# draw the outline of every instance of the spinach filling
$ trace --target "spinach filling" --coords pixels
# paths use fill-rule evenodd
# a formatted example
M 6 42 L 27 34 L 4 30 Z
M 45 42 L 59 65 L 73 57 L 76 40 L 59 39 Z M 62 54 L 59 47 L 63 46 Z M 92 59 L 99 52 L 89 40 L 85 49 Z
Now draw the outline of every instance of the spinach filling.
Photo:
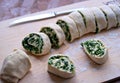
M 86 41 L 80 44 L 83 46 L 85 46 L 85 47 L 90 54 L 94 56 L 99 56 L 100 58 L 103 54 L 104 55 L 105 48 L 103 44 L 98 40 L 90 40 Z
M 95 19 L 96 31 L 95 33 L 98 33 L 99 31 L 97 20 L 96 16 Z
M 74 72 L 75 67 L 74 66 L 72 62 L 72 60 L 71 62 L 67 56 L 52 56 L 54 57 L 50 57 L 48 61 L 48 64 L 55 67 L 56 68 L 60 70 L 62 70 L 68 72 Z
M 106 13 L 102 10 L 102 11 L 105 16 L 107 23 L 106 29 L 107 27 L 108 29 L 108 17 Z
M 22 44 L 25 49 L 36 54 L 42 53 L 42 49 L 44 44 L 43 45 L 43 40 L 40 36 L 40 35 L 33 33 L 30 34 L 26 37 L 23 39 Z
M 51 45 L 52 43 L 52 48 L 59 48 L 61 46 L 58 45 L 59 41 L 56 34 L 54 30 L 49 27 L 45 27 L 43 28 L 42 28 L 40 32 L 45 32 L 43 33 L 47 34 L 50 39 Z
M 57 24 L 61 27 L 64 32 L 65 36 L 67 41 L 71 41 L 71 34 L 70 33 L 68 24 L 64 21 L 63 20 L 59 20 L 55 23 Z
M 86 29 L 87 27 L 86 19 L 84 15 L 84 14 L 79 11 L 78 12 L 82 15 L 83 21 L 84 22 Z

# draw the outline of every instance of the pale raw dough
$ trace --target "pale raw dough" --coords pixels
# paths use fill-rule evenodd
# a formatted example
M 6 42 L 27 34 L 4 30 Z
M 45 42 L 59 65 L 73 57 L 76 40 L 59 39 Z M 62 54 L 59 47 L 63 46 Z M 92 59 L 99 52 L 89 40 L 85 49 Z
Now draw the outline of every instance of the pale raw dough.
M 49 38 L 46 34 L 41 32 L 39 33 L 33 32 L 35 33 L 30 33 L 28 36 L 28 38 L 30 34 L 33 34 L 38 35 L 42 38 L 43 42 L 42 52 L 41 53 L 37 53 L 33 50 L 30 50 L 32 51 L 25 49 L 28 51 L 37 56 L 41 56 L 46 54 L 50 52 L 51 48 L 51 44 Z M 27 41 L 28 43 L 30 42 L 28 41 Z M 41 49 L 39 48 L 38 48 L 39 50 Z M 23 39 L 23 41 L 24 41 L 24 40 Z
M 76 74 L 73 73 L 62 71 L 58 69 L 53 67 L 54 66 L 48 65 L 48 72 L 52 73 L 58 76 L 65 78 L 70 78 L 74 76 Z
M 89 54 L 89 53 L 84 45 L 83 46 L 84 50 L 86 53 L 90 58 L 92 60 L 96 63 L 99 64 L 103 64 L 107 61 L 108 57 L 108 50 L 105 46 L 105 50 L 104 53 L 105 51 L 104 55 L 101 56 L 103 57 L 99 57 L 94 55 Z M 102 41 L 102 43 L 103 43 L 103 42 Z
M 101 32 L 100 31 L 107 28 L 107 23 L 104 13 L 97 7 L 92 7 L 91 9 L 93 12 L 95 16 L 97 23 L 97 24 L 99 31 L 97 32 Z
M 37 33 L 42 37 L 43 41 L 43 44 L 42 53 L 38 54 L 38 57 L 40 55 L 44 55 L 50 52 L 51 48 L 51 44 L 48 36 L 44 33 L 40 32 L 41 33 Z M 35 55 L 37 55 L 36 53 Z
M 104 6 L 106 5 L 98 7 L 108 16 L 106 16 L 108 20 L 107 19 L 108 25 L 107 29 L 109 29 L 113 27 L 116 27 L 117 26 L 117 22 L 116 15 L 115 14 L 109 6 Z
M 16 50 L 12 53 L 7 56 L 4 61 L 2 67 L 0 74 L 1 79 L 5 81 L 2 83 L 18 83 L 18 81 L 24 77 L 30 69 L 31 67 L 31 63 L 29 58 L 27 54 L 21 50 L 17 50 L 19 49 Z
M 96 32 L 95 17 L 93 13 L 90 8 L 83 8 L 78 11 L 81 12 L 84 16 L 85 20 L 86 18 L 86 23 L 87 33 L 94 32 Z
M 109 4 L 108 6 L 111 8 L 116 15 L 117 19 L 118 26 L 120 26 L 120 7 L 114 4 Z
M 70 13 L 72 14 L 67 15 L 74 20 L 77 26 L 79 33 L 80 37 L 86 34 L 87 32 L 87 30 L 84 23 L 82 15 L 77 11 L 74 12 Z
M 62 20 L 66 22 L 67 23 L 69 27 L 69 31 L 71 35 L 71 41 L 70 42 L 74 41 L 76 38 L 79 38 L 79 32 L 75 23 L 69 16 L 64 16 L 60 18 L 58 18 L 58 20 Z
M 54 23 L 50 23 L 50 24 L 45 25 L 41 28 L 40 29 L 40 30 L 45 27 L 48 27 L 54 30 L 57 36 L 59 41 L 58 44 L 60 46 L 64 43 L 65 39 L 65 36 L 63 31 L 60 27 L 60 26 Z
M 63 78 L 70 78 L 74 76 L 75 76 L 75 69 L 73 72 L 57 69 L 59 68 L 56 68 L 53 66 L 49 64 L 48 65 L 48 72 L 52 73 Z M 61 56 L 65 56 L 62 54 L 55 54 L 50 57 L 55 56 L 59 56 L 57 55 Z M 71 60 L 68 59 L 68 61 L 67 59 L 68 63 L 71 63 Z

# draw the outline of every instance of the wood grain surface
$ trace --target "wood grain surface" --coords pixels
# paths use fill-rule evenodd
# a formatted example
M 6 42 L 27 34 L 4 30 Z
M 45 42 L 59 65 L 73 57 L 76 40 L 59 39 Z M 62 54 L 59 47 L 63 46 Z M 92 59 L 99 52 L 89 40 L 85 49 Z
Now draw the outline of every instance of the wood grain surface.
M 120 76 L 120 71 L 119 73 L 120 67 L 120 44 L 119 45 L 120 37 L 120 28 L 113 28 L 110 30 L 106 31 L 106 30 L 101 32 L 97 34 L 92 34 L 94 33 L 88 34 L 76 40 L 71 43 L 65 42 L 64 43 L 59 49 L 51 49 L 51 52 L 45 56 L 37 57 L 34 56 L 24 50 L 21 44 L 22 39 L 28 34 L 32 32 L 38 32 L 41 26 L 42 27 L 44 24 L 49 23 L 55 23 L 58 17 L 55 18 L 47 19 L 45 20 L 28 23 L 19 25 L 12 27 L 8 27 L 9 23 L 14 20 L 18 18 L 8 20 L 1 22 L 0 23 L 0 69 L 1 69 L 4 58 L 15 49 L 21 49 L 25 51 L 30 57 L 32 63 L 32 67 L 30 71 L 28 73 L 19 83 L 95 83 L 107 81 Z M 68 55 L 73 62 L 76 68 L 76 74 L 73 78 L 69 79 L 64 79 L 56 76 L 47 72 L 47 64 L 48 58 L 53 54 L 57 54 L 55 53 L 60 53 Z M 96 38 L 101 40 L 104 42 L 108 49 L 109 55 L 108 61 L 106 63 L 102 65 L 98 65 L 93 62 L 87 57 L 82 48 L 80 44 L 82 42 L 92 38 Z M 38 14 L 47 12 L 52 11 L 57 11 L 75 8 L 83 7 L 87 7 L 98 6 L 103 5 L 103 1 L 105 2 L 110 0 L 94 0 L 90 1 L 87 1 L 78 3 L 71 5 L 66 6 L 45 11 L 38 13 L 33 14 L 28 16 L 36 15 Z M 25 17 L 26 16 L 23 16 L 19 18 Z

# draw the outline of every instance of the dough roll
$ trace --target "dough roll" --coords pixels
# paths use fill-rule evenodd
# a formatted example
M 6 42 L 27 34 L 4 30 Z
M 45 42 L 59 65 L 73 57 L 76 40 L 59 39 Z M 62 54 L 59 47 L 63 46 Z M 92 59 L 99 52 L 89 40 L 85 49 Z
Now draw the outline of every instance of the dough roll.
M 51 48 L 51 44 L 49 39 L 47 35 L 43 33 L 30 33 L 29 35 L 25 37 L 22 41 L 23 48 L 35 55 L 38 56 L 44 55 L 48 53 L 49 53 L 49 52 Z
M 90 39 L 92 40 L 88 40 L 82 43 L 81 44 L 85 52 L 90 58 L 92 60 L 96 63 L 99 64 L 103 64 L 107 61 L 108 57 L 108 50 L 103 43 L 104 42 L 99 41 L 101 40 L 94 39 Z
M 107 28 L 107 22 L 104 14 L 98 7 L 95 7 L 91 8 L 91 9 L 94 14 L 96 23 L 96 32 L 101 32 L 99 31 L 103 30 Z
M 80 9 L 79 12 L 82 16 L 84 20 L 85 25 L 87 29 L 87 32 L 85 33 L 96 32 L 96 26 L 95 21 L 95 17 L 92 11 L 90 10 L 92 9 L 86 8 L 82 9 Z
M 86 34 L 87 32 L 87 28 L 85 26 L 83 18 L 81 14 L 77 11 L 74 12 L 73 11 L 70 15 L 69 13 L 69 17 L 73 19 L 77 26 L 79 33 L 80 37 Z
M 46 25 L 44 25 L 44 26 L 40 28 L 40 32 L 42 32 L 46 34 L 49 38 L 52 46 L 52 48 L 58 48 L 63 44 L 65 40 L 65 36 L 63 30 L 56 24 L 51 24 L 53 23 Z
M 64 32 L 65 36 L 67 41 L 71 42 L 75 40 L 77 38 L 79 38 L 79 32 L 75 23 L 74 20 L 72 20 L 69 16 L 65 16 L 60 18 L 59 18 L 56 23 L 57 24 L 61 27 Z
M 108 6 L 112 9 L 116 16 L 117 20 L 117 26 L 120 26 L 120 10 L 119 6 L 118 6 L 114 4 L 109 4 Z
M 51 56 L 48 61 L 48 72 L 52 73 L 63 78 L 70 78 L 74 76 L 75 74 L 75 67 L 73 63 L 69 58 L 69 57 L 62 54 L 56 54 L 52 56 Z
M 105 16 L 107 21 L 107 29 L 109 29 L 113 27 L 116 27 L 117 26 L 117 22 L 116 15 L 115 14 L 109 6 L 100 6 L 99 8 L 101 9 Z
M 21 50 L 17 49 L 18 50 L 14 50 L 14 52 L 13 52 L 6 57 L 3 62 L 2 68 L 0 73 L 0 77 L 1 77 L 3 83 L 18 83 L 18 81 L 24 77 L 30 69 L 31 67 L 31 63 L 29 58 L 27 54 Z

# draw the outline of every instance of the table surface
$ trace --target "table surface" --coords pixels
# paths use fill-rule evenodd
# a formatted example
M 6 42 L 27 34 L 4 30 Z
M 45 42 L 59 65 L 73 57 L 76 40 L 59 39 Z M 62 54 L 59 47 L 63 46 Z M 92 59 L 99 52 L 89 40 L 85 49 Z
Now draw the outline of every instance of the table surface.
M 35 57 L 32 55 L 28 53 L 30 57 L 32 63 L 32 67 L 29 73 L 21 80 L 20 79 L 20 83 L 38 83 L 42 81 L 44 83 L 81 83 L 79 82 L 86 83 L 96 83 L 110 80 L 116 78 L 118 78 L 120 75 L 120 71 L 119 73 L 120 68 L 119 59 L 120 61 L 119 53 L 120 45 L 118 44 L 120 40 L 120 28 L 115 28 L 107 31 L 103 31 L 97 34 L 88 34 L 78 39 L 71 43 L 65 42 L 64 43 L 59 49 L 52 49 L 50 53 L 47 55 L 40 57 Z M 103 1 L 105 3 L 109 1 L 110 0 L 102 0 L 96 1 L 98 0 L 91 0 L 93 1 L 88 1 L 77 3 L 70 5 L 52 9 L 45 11 L 32 14 L 4 21 L 0 22 L 0 42 L 1 40 L 0 47 L 0 64 L 2 64 L 4 58 L 16 48 L 24 50 L 21 44 L 22 39 L 28 34 L 32 32 L 38 32 L 41 26 L 42 27 L 44 24 L 49 23 L 55 23 L 58 17 L 45 20 L 38 21 L 24 24 L 19 25 L 11 27 L 8 26 L 10 22 L 11 22 L 16 19 L 21 18 L 28 16 L 31 16 L 52 11 L 60 11 L 74 8 L 87 7 L 91 7 L 103 5 Z M 76 76 L 70 79 L 63 79 L 51 74 L 47 72 L 47 63 L 48 57 L 53 54 L 57 54 L 55 53 L 60 53 L 69 55 L 69 56 L 73 61 L 76 67 Z M 103 65 L 100 65 L 102 66 L 93 63 L 86 55 L 80 45 L 81 42 L 92 38 L 98 38 L 105 42 L 106 46 L 108 47 L 109 53 L 109 58 L 107 62 Z M 3 66 L 1 65 L 0 66 L 0 68 Z

